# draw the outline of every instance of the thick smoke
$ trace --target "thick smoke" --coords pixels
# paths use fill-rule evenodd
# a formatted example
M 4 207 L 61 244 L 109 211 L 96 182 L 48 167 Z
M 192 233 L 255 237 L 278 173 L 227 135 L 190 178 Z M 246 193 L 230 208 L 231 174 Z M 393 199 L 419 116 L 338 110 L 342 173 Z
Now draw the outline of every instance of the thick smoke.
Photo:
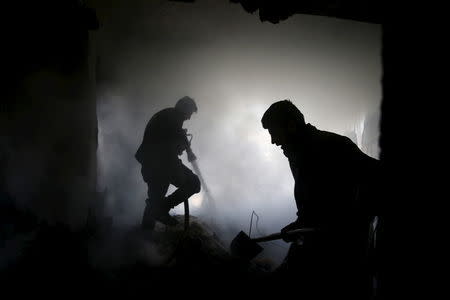
M 297 15 L 278 25 L 260 23 L 256 16 L 248 15 L 238 6 L 222 1 L 199 1 L 194 5 L 166 1 L 158 2 L 137 1 L 125 7 L 116 1 L 108 1 L 109 5 L 102 5 L 100 1 L 92 1 L 92 6 L 96 8 L 103 25 L 93 38 L 100 59 L 99 78 L 101 85 L 98 102 L 99 134 L 99 147 L 98 151 L 100 187 L 107 194 L 107 208 L 117 223 L 129 225 L 138 224 L 142 216 L 147 188 L 140 174 L 140 166 L 133 156 L 142 139 L 145 126 L 150 117 L 159 110 L 174 105 L 179 98 L 188 95 L 196 100 L 199 110 L 184 126 L 194 135 L 192 146 L 203 176 L 215 200 L 216 212 L 213 221 L 222 231 L 222 237 L 227 243 L 240 229 L 248 232 L 252 210 L 259 216 L 258 227 L 252 229 L 252 236 L 276 232 L 295 219 L 296 210 L 293 193 L 294 182 L 286 159 L 279 148 L 271 144 L 270 135 L 261 127 L 260 118 L 271 103 L 283 99 L 291 99 L 303 112 L 306 120 L 321 129 L 343 134 L 353 131 L 360 148 L 366 115 L 378 110 L 381 99 L 380 26 L 315 16 Z M 279 262 L 289 245 L 279 241 L 263 244 L 266 250 L 263 254 Z M 191 214 L 205 216 L 204 193 L 191 198 Z M 183 204 L 172 211 L 177 214 L 183 214 Z M 190 167 L 184 155 L 182 160 Z

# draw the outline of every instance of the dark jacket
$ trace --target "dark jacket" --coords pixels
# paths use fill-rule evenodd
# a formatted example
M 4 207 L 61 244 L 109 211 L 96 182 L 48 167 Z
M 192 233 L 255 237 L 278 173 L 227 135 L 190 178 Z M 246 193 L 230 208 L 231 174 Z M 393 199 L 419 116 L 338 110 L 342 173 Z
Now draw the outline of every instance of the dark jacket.
M 317 236 L 323 238 L 319 241 L 329 245 L 322 245 L 322 249 L 335 249 L 336 245 L 345 245 L 346 253 L 350 249 L 357 251 L 363 251 L 364 241 L 367 237 L 370 219 L 377 212 L 374 208 L 376 188 L 373 187 L 379 171 L 379 161 L 366 155 L 348 138 L 334 133 L 319 130 L 308 123 L 305 129 L 294 143 L 293 150 L 287 154 L 292 172 L 295 180 L 295 196 L 298 212 L 298 220 L 303 226 L 318 228 L 321 233 Z
M 166 108 L 155 114 L 149 121 L 145 130 L 143 140 L 135 155 L 136 159 L 144 166 L 158 162 L 164 162 L 176 160 L 181 153 L 186 149 L 187 145 L 186 131 L 182 128 L 184 120 L 183 114 L 174 108 Z

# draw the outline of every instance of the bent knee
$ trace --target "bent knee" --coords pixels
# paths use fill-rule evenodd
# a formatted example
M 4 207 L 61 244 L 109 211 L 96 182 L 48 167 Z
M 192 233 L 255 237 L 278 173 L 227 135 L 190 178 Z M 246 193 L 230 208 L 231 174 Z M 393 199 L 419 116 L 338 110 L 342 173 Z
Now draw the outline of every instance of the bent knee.
M 201 184 L 199 179 L 197 175 L 194 174 L 190 179 L 189 185 L 191 190 L 193 194 L 199 193 L 201 189 Z

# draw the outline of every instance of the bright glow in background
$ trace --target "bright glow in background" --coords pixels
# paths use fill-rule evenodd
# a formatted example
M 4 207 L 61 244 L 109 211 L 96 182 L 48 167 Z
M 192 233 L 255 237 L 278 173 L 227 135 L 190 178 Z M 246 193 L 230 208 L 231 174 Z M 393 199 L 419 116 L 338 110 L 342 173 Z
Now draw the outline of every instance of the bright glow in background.
M 184 126 L 194 136 L 192 146 L 205 180 L 217 202 L 218 215 L 215 220 L 225 232 L 223 237 L 227 242 L 240 230 L 248 231 L 251 214 L 253 210 L 259 215 L 259 230 L 251 231 L 256 235 L 276 232 L 295 219 L 296 209 L 293 196 L 294 183 L 287 160 L 280 149 L 271 143 L 269 133 L 261 127 L 260 118 L 272 102 L 288 98 L 298 106 L 305 116 L 306 121 L 321 129 L 343 134 L 351 130 L 356 132 L 360 144 L 363 119 L 378 111 L 381 101 L 381 89 L 380 26 L 317 16 L 297 15 L 277 25 L 260 22 L 257 16 L 245 13 L 241 7 L 226 1 L 198 1 L 193 5 L 164 1 L 138 1 L 125 5 L 119 1 L 91 1 L 102 21 L 102 27 L 93 37 L 100 60 L 98 115 L 99 119 L 99 188 L 107 191 L 107 209 L 119 224 L 139 224 L 143 211 L 147 188 L 141 177 L 140 166 L 133 156 L 142 139 L 146 123 L 154 113 L 175 103 L 181 97 L 187 95 L 196 99 L 199 110 Z M 263 254 L 278 263 L 284 255 L 288 245 L 280 241 L 266 244 Z M 191 214 L 200 216 L 204 194 L 191 197 Z M 183 213 L 183 205 L 179 205 L 172 213 Z

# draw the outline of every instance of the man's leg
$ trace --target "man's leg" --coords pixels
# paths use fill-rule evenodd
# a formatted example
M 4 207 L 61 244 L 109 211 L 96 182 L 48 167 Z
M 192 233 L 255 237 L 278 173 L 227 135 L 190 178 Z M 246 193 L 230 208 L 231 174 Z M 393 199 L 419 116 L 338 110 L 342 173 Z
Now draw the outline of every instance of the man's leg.
M 155 225 L 155 220 L 158 220 L 157 216 L 164 210 L 166 205 L 165 200 L 165 195 L 167 191 L 169 185 L 168 181 L 162 178 L 154 178 L 150 179 L 146 178 L 148 187 L 148 197 L 146 200 L 146 205 L 142 221 L 142 226 L 144 229 L 148 229 L 152 230 Z
M 167 197 L 167 201 L 169 209 L 173 208 L 179 204 L 182 203 L 194 194 L 200 192 L 201 188 L 201 184 L 199 179 L 197 175 L 192 172 L 189 168 L 182 164 L 180 159 L 178 163 L 175 167 L 170 177 L 170 183 L 176 187 L 177 187 L 177 190 Z
M 194 194 L 199 192 L 201 188 L 200 182 L 197 176 L 188 168 L 182 164 L 181 160 L 177 160 L 176 162 L 167 165 L 170 175 L 166 176 L 157 179 L 152 178 L 148 180 L 149 192 L 149 198 L 146 210 L 148 211 L 149 220 L 157 220 L 167 225 L 171 226 L 175 225 L 179 222 L 168 214 L 170 210 L 187 199 Z M 178 189 L 168 197 L 164 197 L 170 184 L 174 185 Z

